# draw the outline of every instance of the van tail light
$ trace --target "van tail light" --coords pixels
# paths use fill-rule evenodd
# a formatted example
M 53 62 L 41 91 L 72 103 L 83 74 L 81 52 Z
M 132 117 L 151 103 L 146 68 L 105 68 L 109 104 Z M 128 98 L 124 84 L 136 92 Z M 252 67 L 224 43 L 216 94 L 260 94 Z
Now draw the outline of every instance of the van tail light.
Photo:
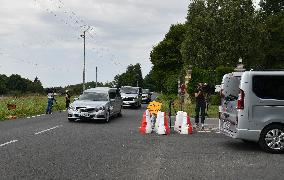
M 241 88 L 240 91 L 237 103 L 237 109 L 244 109 L 244 98 L 245 94 L 243 90 Z
M 221 89 L 220 94 L 221 98 L 224 98 L 225 96 L 223 93 L 223 91 L 225 90 Z

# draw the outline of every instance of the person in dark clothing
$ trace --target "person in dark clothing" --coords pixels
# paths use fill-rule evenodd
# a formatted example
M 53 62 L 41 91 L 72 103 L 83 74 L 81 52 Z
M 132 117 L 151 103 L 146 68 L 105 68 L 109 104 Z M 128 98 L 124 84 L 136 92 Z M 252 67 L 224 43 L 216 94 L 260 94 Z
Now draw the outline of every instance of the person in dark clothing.
M 68 90 L 66 90 L 65 98 L 66 102 L 66 109 L 68 109 L 70 104 L 70 100 L 71 96 Z
M 196 111 L 195 121 L 197 128 L 199 125 L 199 114 L 201 111 L 201 121 L 202 129 L 204 128 L 205 114 L 206 103 L 205 96 L 204 88 L 202 83 L 199 83 L 196 90 L 195 94 L 196 102 L 196 106 L 195 113 Z

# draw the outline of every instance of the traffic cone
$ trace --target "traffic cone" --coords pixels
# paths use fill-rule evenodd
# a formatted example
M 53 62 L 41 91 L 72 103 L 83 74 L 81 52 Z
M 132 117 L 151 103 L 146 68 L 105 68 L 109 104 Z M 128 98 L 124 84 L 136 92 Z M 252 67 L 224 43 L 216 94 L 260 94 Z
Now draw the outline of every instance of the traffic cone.
M 139 129 L 139 130 L 141 134 L 145 134 L 146 132 L 146 128 L 147 124 L 146 119 L 146 112 L 144 112 L 143 115 L 140 128 Z
M 180 134 L 192 134 L 192 125 L 190 121 L 190 117 L 188 116 L 186 112 L 183 112 L 183 120 L 181 128 L 181 130 Z

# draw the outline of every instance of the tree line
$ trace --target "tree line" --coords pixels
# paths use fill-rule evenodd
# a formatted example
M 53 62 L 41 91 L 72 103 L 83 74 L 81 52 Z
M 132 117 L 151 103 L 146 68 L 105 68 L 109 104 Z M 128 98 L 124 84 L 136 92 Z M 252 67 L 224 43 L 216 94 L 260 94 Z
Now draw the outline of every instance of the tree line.
M 150 54 L 150 59 L 153 65 L 152 69 L 149 74 L 145 77 L 144 83 L 152 82 L 148 84 L 156 85 L 153 88 L 157 91 L 162 91 L 166 93 L 177 93 L 178 79 L 184 76 L 186 71 L 190 68 L 193 70 L 192 84 L 199 82 L 208 82 L 217 84 L 221 84 L 221 78 L 223 74 L 231 71 L 238 64 L 238 60 L 241 58 L 246 69 L 262 70 L 267 69 L 284 69 L 284 0 L 261 0 L 257 10 L 254 6 L 252 0 L 193 0 L 188 7 L 188 12 L 185 23 L 172 25 L 162 41 L 154 46 Z
M 28 79 L 24 78 L 17 74 L 12 74 L 11 76 L 7 76 L 3 74 L 1 75 L 0 76 L 0 95 L 19 95 L 31 93 L 37 93 L 42 94 L 44 91 L 44 89 L 41 82 L 40 81 L 37 77 L 32 81 Z

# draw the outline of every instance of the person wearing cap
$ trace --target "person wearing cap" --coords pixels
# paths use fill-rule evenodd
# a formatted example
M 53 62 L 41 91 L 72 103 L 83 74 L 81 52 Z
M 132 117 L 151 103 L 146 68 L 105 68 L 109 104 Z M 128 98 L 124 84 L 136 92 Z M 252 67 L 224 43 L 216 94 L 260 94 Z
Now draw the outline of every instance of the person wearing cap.
M 68 109 L 69 108 L 71 95 L 70 96 L 69 90 L 66 90 L 65 98 L 66 102 L 66 109 Z

